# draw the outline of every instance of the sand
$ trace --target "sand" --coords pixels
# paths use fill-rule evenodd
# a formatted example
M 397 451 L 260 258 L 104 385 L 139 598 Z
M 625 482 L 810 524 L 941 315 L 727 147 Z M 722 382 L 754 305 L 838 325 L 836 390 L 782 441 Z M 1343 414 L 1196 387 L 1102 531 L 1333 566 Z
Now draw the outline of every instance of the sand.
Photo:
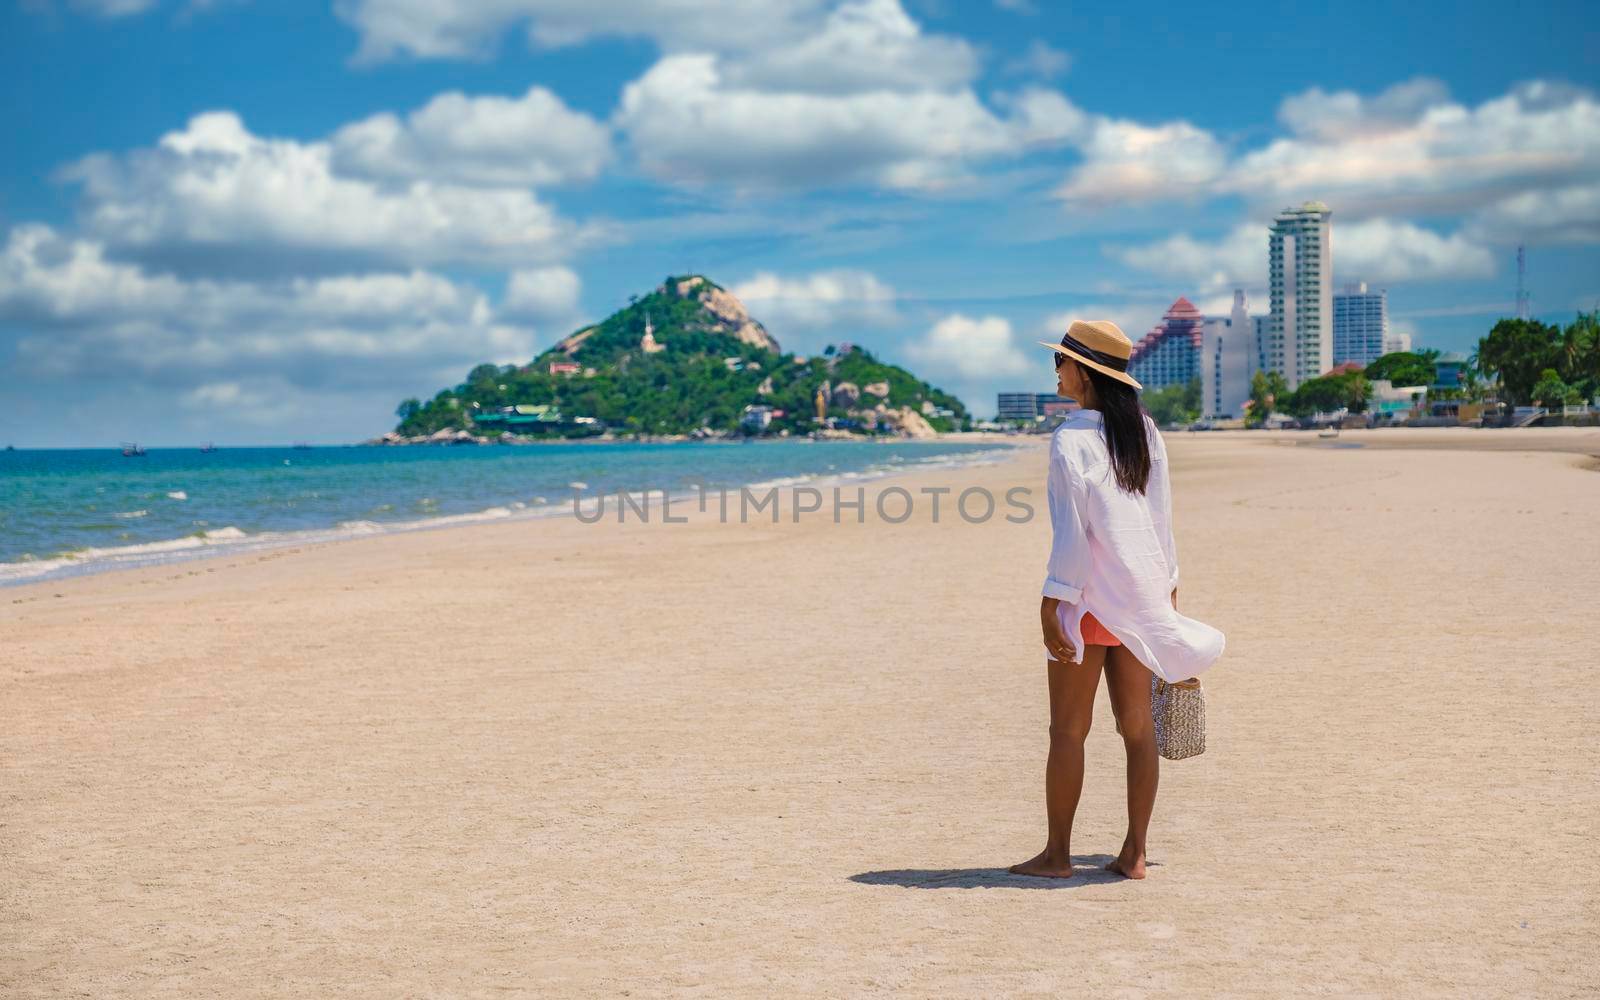
M 1210 748 L 1202 758 L 1163 765 L 1147 881 L 1129 883 L 1095 871 L 1123 839 L 1123 759 L 1102 686 L 1073 846 L 1083 871 L 1067 883 L 1004 874 L 1041 847 L 1046 708 L 1036 600 L 1048 538 L 1037 447 L 995 466 L 896 481 L 900 486 L 1030 486 L 1038 515 L 1030 524 L 931 522 L 925 503 L 907 523 L 797 523 L 504 523 L 346 542 L 0 589 L 0 994 L 8 997 L 781 996 L 1594 996 L 1600 732 L 1593 674 L 1600 645 L 1600 476 L 1579 453 L 1274 446 L 1272 435 L 1171 434 L 1183 609 L 1228 633 L 1227 658 L 1209 674 Z

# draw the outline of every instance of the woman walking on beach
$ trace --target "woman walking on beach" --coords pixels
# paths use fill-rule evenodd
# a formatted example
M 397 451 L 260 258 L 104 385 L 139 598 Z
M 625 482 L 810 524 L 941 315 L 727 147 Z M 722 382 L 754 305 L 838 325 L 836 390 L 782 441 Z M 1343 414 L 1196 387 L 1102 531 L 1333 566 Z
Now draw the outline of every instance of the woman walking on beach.
M 1139 400 L 1140 384 L 1127 374 L 1132 342 L 1110 321 L 1073 322 L 1060 344 L 1042 343 L 1056 352 L 1057 392 L 1082 404 L 1055 432 L 1051 441 L 1047 495 L 1054 533 L 1040 607 L 1050 698 L 1050 741 L 1046 767 L 1047 845 L 1037 857 L 1009 868 L 1013 873 L 1058 878 L 1071 877 L 1070 836 L 1084 774 L 1084 747 L 1102 669 L 1127 757 L 1128 831 L 1117 858 L 1105 867 L 1129 878 L 1145 877 L 1147 832 L 1158 784 L 1158 758 L 1151 707 L 1152 673 L 1173 684 L 1195 678 L 1219 659 L 1225 643 L 1221 631 L 1177 613 L 1178 569 L 1171 522 L 1171 498 L 1164 441 Z

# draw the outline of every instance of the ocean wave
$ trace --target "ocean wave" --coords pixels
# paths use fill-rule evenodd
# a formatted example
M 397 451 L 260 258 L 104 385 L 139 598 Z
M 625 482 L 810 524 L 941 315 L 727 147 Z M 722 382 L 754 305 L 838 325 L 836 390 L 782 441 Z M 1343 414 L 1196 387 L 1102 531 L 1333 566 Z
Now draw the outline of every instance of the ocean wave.
M 391 521 L 377 521 L 363 518 L 341 521 L 328 528 L 247 532 L 233 525 L 180 537 L 120 546 L 89 547 L 44 558 L 20 556 L 16 562 L 0 563 L 0 586 L 109 569 L 168 563 L 230 552 L 249 551 L 497 521 L 516 521 L 571 516 L 571 497 L 550 501 L 543 495 L 534 495 L 532 504 L 519 500 L 462 513 L 443 515 L 433 513 L 440 501 L 430 496 L 411 502 L 414 518 Z M 742 485 L 752 490 L 785 489 L 804 485 L 823 486 L 847 482 L 853 485 L 907 472 L 990 464 L 1015 453 L 1010 445 L 942 455 L 905 457 L 897 455 L 859 470 L 841 471 L 832 463 L 823 471 L 774 477 Z M 699 492 L 692 488 L 672 491 L 672 503 L 695 499 Z M 148 516 L 148 509 L 116 514 L 122 520 Z M 631 488 L 627 494 L 642 505 L 647 494 Z M 396 503 L 384 503 L 371 508 L 374 512 L 395 510 Z M 648 497 L 653 506 L 659 505 L 660 491 L 652 487 Z M 585 491 L 589 484 L 574 480 L 569 486 Z M 723 488 L 736 496 L 741 484 L 730 484 Z M 603 491 L 614 498 L 617 486 Z

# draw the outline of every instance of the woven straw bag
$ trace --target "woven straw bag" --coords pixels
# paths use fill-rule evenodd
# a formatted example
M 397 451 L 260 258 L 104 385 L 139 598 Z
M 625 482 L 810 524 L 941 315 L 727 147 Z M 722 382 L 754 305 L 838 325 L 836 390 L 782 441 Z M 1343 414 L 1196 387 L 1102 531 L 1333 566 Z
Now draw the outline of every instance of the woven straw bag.
M 1199 680 L 1170 684 L 1158 677 L 1152 677 L 1152 708 L 1157 749 L 1161 757 L 1171 760 L 1179 760 L 1203 754 L 1205 748 L 1205 698 Z

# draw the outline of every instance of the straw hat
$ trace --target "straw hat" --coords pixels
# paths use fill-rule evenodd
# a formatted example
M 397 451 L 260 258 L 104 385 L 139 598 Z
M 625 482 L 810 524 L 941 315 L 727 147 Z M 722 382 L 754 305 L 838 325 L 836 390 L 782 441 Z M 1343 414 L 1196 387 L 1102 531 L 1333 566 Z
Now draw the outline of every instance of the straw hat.
M 1126 373 L 1133 346 L 1129 338 L 1112 322 L 1107 320 L 1073 321 L 1059 344 L 1044 342 L 1039 343 L 1084 365 L 1141 390 L 1141 384 Z

